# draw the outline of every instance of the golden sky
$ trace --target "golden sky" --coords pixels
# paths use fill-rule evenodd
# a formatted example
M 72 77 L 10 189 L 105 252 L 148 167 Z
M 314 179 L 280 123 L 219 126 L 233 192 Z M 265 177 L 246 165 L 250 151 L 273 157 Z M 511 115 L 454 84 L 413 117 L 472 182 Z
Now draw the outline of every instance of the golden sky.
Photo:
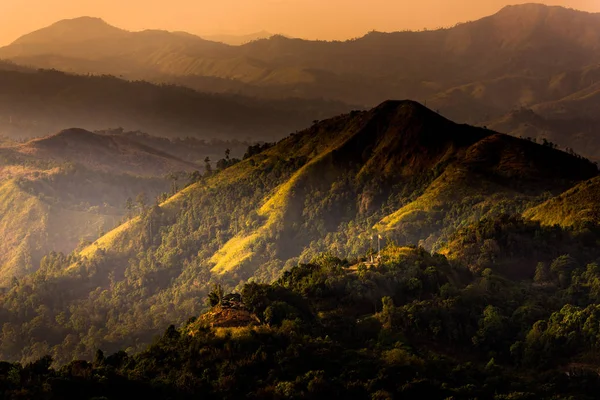
M 343 39 L 360 36 L 370 30 L 391 31 L 410 29 L 434 28 L 476 19 L 494 13 L 507 4 L 524 3 L 518 0 L 310 0 L 0 0 L 0 45 L 7 44 L 21 35 L 48 25 L 61 19 L 88 16 L 100 17 L 113 25 L 130 30 L 156 29 L 179 30 L 197 34 L 219 34 L 223 33 L 244 34 L 262 30 L 313 39 Z M 559 5 L 587 11 L 600 12 L 600 0 L 558 0 L 538 2 L 553 5 Z

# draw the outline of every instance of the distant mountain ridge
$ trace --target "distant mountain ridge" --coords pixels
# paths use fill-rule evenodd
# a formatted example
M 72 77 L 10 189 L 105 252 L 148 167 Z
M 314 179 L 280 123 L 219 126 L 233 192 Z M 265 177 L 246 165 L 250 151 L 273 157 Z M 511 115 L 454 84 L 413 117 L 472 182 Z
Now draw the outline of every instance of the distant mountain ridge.
M 32 140 L 13 149 L 19 153 L 61 162 L 74 162 L 98 170 L 116 173 L 128 173 L 143 176 L 163 176 L 169 173 L 186 171 L 191 172 L 200 168 L 199 166 L 179 159 L 172 155 L 154 149 L 131 140 L 123 136 L 111 135 L 101 135 L 81 129 L 71 128 L 47 137 Z
M 275 35 L 263 30 L 263 31 L 247 34 L 236 35 L 232 34 L 199 35 L 203 38 L 207 40 L 213 41 L 235 46 L 243 45 L 255 40 L 267 39 Z
M 35 44 L 50 44 L 56 41 L 69 42 L 82 42 L 96 39 L 113 38 L 120 38 L 126 35 L 127 31 L 115 27 L 110 25 L 100 18 L 86 17 L 82 17 L 73 19 L 58 21 L 49 27 L 38 30 L 25 35 L 14 41 L 11 45 L 24 46 Z
M 600 14 L 592 14 L 556 7 L 528 4 L 504 8 L 495 15 L 447 29 L 423 32 L 371 33 L 359 39 L 345 42 L 317 42 L 276 36 L 237 47 L 207 41 L 195 36 L 158 31 L 126 32 L 108 26 L 104 22 L 88 18 L 64 21 L 31 34 L 0 50 L 0 56 L 24 62 L 37 56 L 38 66 L 49 67 L 39 57 L 43 55 L 81 59 L 92 58 L 104 64 L 106 72 L 134 77 L 149 73 L 176 76 L 195 75 L 233 80 L 252 85 L 265 86 L 309 83 L 321 73 L 330 73 L 343 80 L 355 75 L 379 85 L 377 78 L 384 78 L 389 86 L 387 95 L 414 94 L 418 99 L 443 89 L 478 80 L 513 74 L 547 75 L 600 62 L 596 50 L 600 48 Z M 339 88 L 331 96 L 346 101 L 371 101 L 373 94 L 340 98 Z M 60 40 L 63 31 L 84 31 L 80 39 Z M 119 58 L 133 64 L 133 70 L 126 71 L 113 62 Z M 43 47 L 27 47 L 28 43 L 44 43 Z M 569 57 L 555 57 L 559 53 L 569 54 Z M 445 63 L 431 62 L 440 57 Z M 89 23 L 94 34 L 87 33 Z M 96 32 L 105 32 L 102 39 Z M 93 54 L 88 51 L 93 43 Z M 309 81 L 303 82 L 304 73 Z
M 261 100 L 238 95 L 201 93 L 181 86 L 153 84 L 141 81 L 131 82 L 108 76 L 79 76 L 55 71 L 18 68 L 7 62 L 4 69 L 0 68 L 0 133 L 11 137 L 24 138 L 35 136 L 45 136 L 69 126 L 76 126 L 92 130 L 98 130 L 121 127 L 131 131 L 140 130 L 157 136 L 176 137 L 192 137 L 208 140 L 214 138 L 260 141 L 278 139 L 283 135 L 301 128 L 312 121 L 347 111 L 352 107 L 342 103 L 322 100 L 289 99 L 275 100 Z
M 132 80 L 143 79 L 155 82 L 174 83 L 205 92 L 242 94 L 259 98 L 280 99 L 285 97 L 330 99 L 370 107 L 388 98 L 415 98 L 453 120 L 479 125 L 498 126 L 497 121 L 513 111 L 522 107 L 565 116 L 574 120 L 588 119 L 594 125 L 598 107 L 592 96 L 600 62 L 600 14 L 537 4 L 507 6 L 493 15 L 445 29 L 416 32 L 370 33 L 358 39 L 341 42 L 312 41 L 288 38 L 278 35 L 237 46 L 208 41 L 187 33 L 159 31 L 128 32 L 110 26 L 101 20 L 86 18 L 63 21 L 26 36 L 0 50 L 0 57 L 21 64 L 85 74 L 110 74 Z M 600 147 L 593 137 L 580 141 L 580 135 L 590 136 L 586 129 L 573 131 L 549 132 L 560 145 L 597 159 Z M 541 129 L 528 129 L 540 141 L 548 132 Z M 518 137 L 524 127 L 504 125 Z M 81 30 L 81 35 L 64 34 Z

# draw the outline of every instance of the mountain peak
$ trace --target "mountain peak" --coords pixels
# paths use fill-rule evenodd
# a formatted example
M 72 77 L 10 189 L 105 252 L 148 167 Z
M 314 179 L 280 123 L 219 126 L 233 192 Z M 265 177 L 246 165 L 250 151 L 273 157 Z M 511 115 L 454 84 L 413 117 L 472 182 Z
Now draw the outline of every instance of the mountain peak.
M 502 8 L 499 12 L 495 14 L 496 16 L 507 17 L 523 16 L 534 17 L 541 17 L 549 14 L 554 15 L 562 15 L 575 14 L 580 15 L 593 14 L 588 12 L 560 6 L 549 5 L 537 3 L 523 3 L 525 4 L 508 5 Z
M 109 24 L 100 18 L 85 16 L 76 18 L 61 20 L 47 27 L 23 36 L 15 41 L 13 44 L 33 44 L 52 43 L 56 41 L 69 42 L 83 42 L 89 40 L 111 37 L 126 34 L 127 31 L 117 28 Z
M 53 147 L 60 148 L 71 145 L 78 145 L 87 144 L 91 146 L 95 146 L 102 145 L 105 141 L 101 135 L 79 128 L 69 128 L 52 135 L 38 139 L 34 139 L 26 144 L 26 146 L 42 147 L 49 148 Z
M 411 115 L 425 115 L 430 116 L 435 115 L 439 118 L 441 116 L 417 101 L 406 99 L 408 100 L 386 100 L 373 109 L 377 112 L 402 111 Z
M 89 167 L 95 170 L 125 172 L 141 176 L 162 175 L 174 171 L 191 171 L 198 169 L 196 165 L 184 161 L 172 155 L 142 144 L 123 136 L 95 133 L 81 128 L 70 128 L 49 136 L 32 140 L 19 146 L 19 153 L 60 161 L 68 161 Z
M 96 24 L 98 25 L 111 26 L 101 18 L 97 17 L 87 16 L 80 16 L 82 17 L 78 17 L 69 19 L 65 19 L 58 21 L 52 25 L 69 24 Z
M 397 126 L 401 125 L 408 126 L 424 126 L 439 127 L 454 123 L 448 120 L 439 114 L 428 108 L 424 105 L 414 100 L 387 100 L 370 111 L 374 118 L 390 118 Z

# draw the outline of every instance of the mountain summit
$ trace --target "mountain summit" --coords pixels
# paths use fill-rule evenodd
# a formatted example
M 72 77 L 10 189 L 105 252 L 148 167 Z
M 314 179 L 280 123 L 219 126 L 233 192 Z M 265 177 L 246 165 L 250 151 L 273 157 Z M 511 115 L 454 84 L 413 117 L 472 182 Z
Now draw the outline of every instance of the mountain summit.
M 111 40 L 125 36 L 128 32 L 110 25 L 100 18 L 88 17 L 86 16 L 73 19 L 69 19 L 58 21 L 50 26 L 36 31 L 21 37 L 11 44 L 16 46 L 31 45 L 35 44 L 38 45 L 44 44 L 51 45 L 59 42 L 68 43 L 85 42 L 85 41 L 102 39 L 107 40 Z

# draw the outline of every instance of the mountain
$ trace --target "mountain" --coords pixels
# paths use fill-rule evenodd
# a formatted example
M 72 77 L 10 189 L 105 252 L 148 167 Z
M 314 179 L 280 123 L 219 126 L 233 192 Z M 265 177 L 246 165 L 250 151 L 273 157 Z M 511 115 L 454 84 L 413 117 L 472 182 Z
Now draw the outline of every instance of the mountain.
M 86 18 L 63 21 L 26 36 L 0 50 L 0 57 L 21 64 L 85 74 L 110 74 L 128 79 L 180 85 L 204 92 L 231 94 L 246 105 L 253 102 L 237 97 L 241 95 L 264 99 L 300 98 L 333 100 L 370 107 L 388 98 L 416 98 L 452 120 L 489 127 L 519 136 L 546 139 L 591 158 L 598 159 L 598 147 L 591 126 L 596 124 L 600 52 L 600 15 L 563 8 L 532 4 L 505 7 L 494 15 L 446 29 L 417 32 L 370 33 L 360 38 L 343 42 L 310 41 L 277 35 L 236 46 L 213 42 L 186 33 L 158 31 L 128 32 L 108 25 L 101 20 Z M 320 119 L 356 108 L 311 100 L 303 104 L 284 102 L 285 113 L 294 113 L 288 109 L 332 110 L 319 117 L 317 111 L 297 124 L 280 124 L 272 132 L 292 131 L 315 119 Z M 522 108 L 531 109 L 549 121 L 543 126 L 525 126 L 510 116 Z M 164 134 L 151 130 L 150 126 L 161 125 L 154 122 L 126 127 Z M 279 108 L 274 102 L 266 102 L 264 108 Z M 553 128 L 556 117 L 561 118 L 558 129 Z M 191 130 L 184 127 L 168 127 L 172 130 Z M 215 130 L 232 119 L 215 124 Z M 264 126 L 270 123 L 265 118 L 259 124 Z M 56 125 L 45 133 L 62 128 Z M 83 123 L 69 123 L 71 127 Z
M 127 173 L 139 176 L 163 176 L 173 172 L 193 171 L 199 168 L 196 164 L 182 161 L 171 155 L 140 144 L 125 137 L 117 135 L 101 135 L 81 129 L 68 129 L 47 137 L 32 140 L 13 149 L 18 153 L 61 163 L 72 162 L 93 170 L 116 173 Z
M 139 199 L 146 202 L 167 191 L 174 184 L 167 178 L 168 174 L 183 174 L 195 172 L 199 167 L 121 136 L 96 134 L 80 129 L 68 129 L 54 135 L 20 144 L 9 143 L 0 148 L 0 234 L 2 245 L 0 256 L 0 287 L 7 287 L 12 280 L 34 272 L 38 268 L 42 257 L 52 251 L 70 253 L 78 246 L 96 238 L 121 222 L 123 217 L 136 210 L 126 208 L 127 199 Z M 132 203 L 131 207 L 137 208 L 141 205 Z
M 75 126 L 93 130 L 121 127 L 131 131 L 139 130 L 156 136 L 235 139 L 258 141 L 279 138 L 283 132 L 294 131 L 312 121 L 347 111 L 350 107 L 342 103 L 319 100 L 290 99 L 274 101 L 254 99 L 242 96 L 200 93 L 187 88 L 170 85 L 157 85 L 141 81 L 131 82 L 108 76 L 78 76 L 56 71 L 42 70 L 15 71 L 8 68 L 0 71 L 0 131 L 3 135 L 19 138 L 48 135 L 69 126 Z
M 153 50 L 175 48 L 170 46 L 185 46 L 191 44 L 195 45 L 197 49 L 227 49 L 225 45 L 204 40 L 191 34 L 153 30 L 133 33 L 111 26 L 101 19 L 88 17 L 82 17 L 73 19 L 60 21 L 50 26 L 28 34 L 18 39 L 4 50 L 3 55 L 9 58 L 29 57 L 33 55 L 60 55 L 65 57 L 91 59 L 98 61 L 106 57 L 122 56 L 130 52 L 134 52 L 130 56 L 138 55 L 142 56 Z
M 428 100 L 428 105 L 435 109 L 439 109 L 450 118 L 477 123 L 485 123 L 507 114 L 507 104 L 517 109 L 522 108 L 546 108 L 541 103 L 558 103 L 573 97 L 582 97 L 597 86 L 600 78 L 600 69 L 597 64 L 580 69 L 570 70 L 548 76 L 541 75 L 533 76 L 510 75 L 483 81 L 478 81 L 450 89 L 436 95 Z
M 18 41 L 0 50 L 0 58 L 9 58 L 19 63 L 82 73 L 108 73 L 134 79 L 140 78 L 167 81 L 191 76 L 189 83 L 197 89 L 211 91 L 213 83 L 233 80 L 244 93 L 282 96 L 290 93 L 304 97 L 325 97 L 355 104 L 375 104 L 387 98 L 407 97 L 425 99 L 459 86 L 511 76 L 522 77 L 546 77 L 600 63 L 597 51 L 600 47 L 600 15 L 561 8 L 532 4 L 507 7 L 492 16 L 446 29 L 418 32 L 371 33 L 361 38 L 344 42 L 311 41 L 287 38 L 280 35 L 239 46 L 229 46 L 208 41 L 194 36 L 160 31 L 126 32 L 106 27 L 103 22 L 88 19 L 63 21 L 35 33 L 24 42 Z M 84 29 L 80 39 L 60 40 L 60 33 L 66 30 L 74 31 L 88 23 L 92 32 L 104 32 L 102 37 L 91 35 Z M 40 48 L 30 43 L 36 41 L 44 43 L 46 37 L 55 38 Z M 215 79 L 198 81 L 195 77 Z
M 600 159 L 600 144 L 597 137 L 597 128 L 598 120 L 595 116 L 585 117 L 577 117 L 577 110 L 570 116 L 556 114 L 552 112 L 542 115 L 532 109 L 522 108 L 524 109 L 515 110 L 489 123 L 489 128 L 509 133 L 514 136 L 533 139 L 540 143 L 547 141 L 564 147 L 570 151 L 580 154 L 596 162 Z
M 527 218 L 535 221 L 539 221 L 544 225 L 552 226 L 557 225 L 564 227 L 570 227 L 574 225 L 595 224 L 600 220 L 600 206 L 597 201 L 600 195 L 600 179 L 596 178 L 583 182 L 562 194 L 526 211 L 524 215 Z
M 600 68 L 597 64 L 580 70 L 559 74 L 544 80 L 539 87 L 547 95 L 541 95 L 529 89 L 528 95 L 531 100 L 524 102 L 521 106 L 502 116 L 488 115 L 487 124 L 490 128 L 509 133 L 516 136 L 533 138 L 541 142 L 545 140 L 567 147 L 576 152 L 596 161 L 600 159 L 600 144 L 597 139 L 596 126 L 598 122 L 597 111 L 600 106 L 599 98 L 600 88 Z M 471 99 L 461 104 L 465 106 L 476 99 Z
M 30 47 L 42 52 L 46 49 L 52 52 L 52 47 L 49 48 L 44 46 L 51 46 L 57 42 L 66 43 L 73 43 L 90 41 L 99 39 L 112 38 L 119 39 L 124 37 L 126 31 L 111 26 L 101 19 L 89 17 L 83 17 L 70 20 L 64 20 L 56 23 L 47 28 L 43 29 L 24 35 L 13 42 L 13 45 L 25 48 Z
M 351 258 L 364 257 L 373 246 L 372 234 L 400 244 L 419 244 L 425 249 L 447 253 L 450 262 L 469 266 L 475 274 L 488 268 L 498 275 L 532 277 L 537 261 L 558 258 L 572 241 L 552 242 L 537 260 L 522 257 L 517 264 L 494 263 L 494 258 L 482 258 L 475 263 L 461 264 L 481 254 L 488 246 L 502 256 L 504 241 L 493 241 L 494 226 L 504 229 L 531 224 L 531 234 L 541 226 L 532 221 L 520 219 L 523 212 L 599 174 L 596 166 L 585 159 L 545 146 L 480 128 L 456 124 L 413 101 L 388 101 L 369 111 L 356 111 L 316 123 L 309 128 L 216 171 L 209 173 L 160 204 L 151 207 L 70 256 L 48 255 L 39 271 L 22 279 L 4 295 L 5 320 L 20 321 L 15 330 L 30 343 L 40 342 L 40 335 L 28 328 L 29 316 L 38 315 L 39 303 L 28 301 L 34 281 L 36 297 L 48 307 L 43 317 L 56 334 L 40 348 L 21 342 L 3 348 L 2 358 L 30 360 L 51 351 L 61 362 L 74 356 L 90 357 L 96 347 L 112 351 L 138 343 L 138 348 L 169 323 L 183 321 L 205 309 L 201 301 L 215 282 L 232 288 L 246 281 L 271 281 L 296 264 L 308 262 L 322 253 Z M 455 253 L 453 247 L 473 237 L 475 253 Z M 85 338 L 85 346 L 73 347 L 72 335 Z M 519 223 L 501 222 L 508 215 Z M 484 245 L 477 240 L 493 235 Z M 59 290 L 61 298 L 51 297 Z
M 242 45 L 256 40 L 263 39 L 267 39 L 275 35 L 268 32 L 263 30 L 263 31 L 242 35 L 223 34 L 217 35 L 203 35 L 202 37 L 207 40 L 226 44 L 234 46 Z

